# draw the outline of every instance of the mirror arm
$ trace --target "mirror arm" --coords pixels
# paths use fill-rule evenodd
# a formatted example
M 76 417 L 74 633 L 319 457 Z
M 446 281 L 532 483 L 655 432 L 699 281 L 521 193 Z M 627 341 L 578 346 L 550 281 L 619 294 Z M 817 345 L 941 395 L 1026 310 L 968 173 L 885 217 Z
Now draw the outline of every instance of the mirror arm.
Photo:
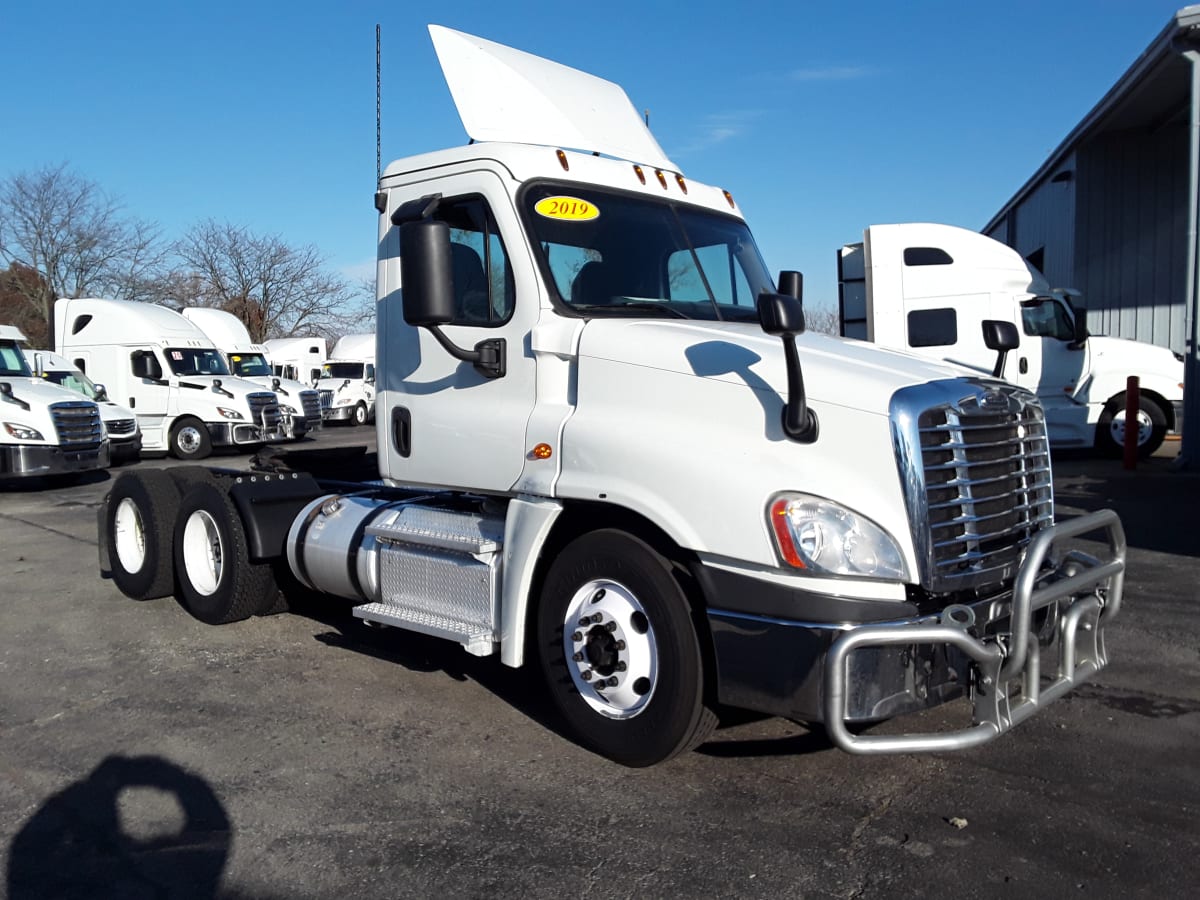
M 786 333 L 781 336 L 784 346 L 788 386 L 788 400 L 783 409 L 783 430 L 790 439 L 802 443 L 813 443 L 818 437 L 818 424 L 815 414 L 808 409 L 801 368 L 794 334 Z
M 447 352 L 458 360 L 472 363 L 477 370 L 486 377 L 493 378 L 503 377 L 506 373 L 506 341 L 502 338 L 485 340 L 476 344 L 473 350 L 463 349 L 452 342 L 444 333 L 438 325 L 428 325 L 428 329 Z

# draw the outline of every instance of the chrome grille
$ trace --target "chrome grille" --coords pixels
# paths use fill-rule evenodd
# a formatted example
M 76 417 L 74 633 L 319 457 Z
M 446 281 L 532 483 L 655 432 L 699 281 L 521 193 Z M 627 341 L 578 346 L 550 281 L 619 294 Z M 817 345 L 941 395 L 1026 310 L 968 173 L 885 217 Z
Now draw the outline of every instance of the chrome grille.
M 892 421 L 923 585 L 938 592 L 982 586 L 1008 580 L 1014 575 L 1025 547 L 1053 517 L 1052 481 L 1043 409 L 1029 393 L 1010 385 L 964 380 L 917 386 L 898 392 L 892 402 Z
M 319 419 L 321 415 L 322 403 L 321 395 L 316 390 L 306 390 L 300 392 L 300 396 L 304 417 L 307 419 Z
M 94 403 L 83 401 L 77 402 L 69 401 L 51 404 L 50 410 L 60 447 L 65 450 L 75 451 L 90 450 L 99 447 L 103 439 L 104 434 L 98 407 Z
M 280 429 L 282 416 L 276 395 L 270 392 L 257 392 L 248 394 L 247 399 L 251 414 L 252 421 L 266 430 L 274 432 Z
M 332 406 L 334 390 L 320 390 L 320 406 L 322 410 L 329 410 Z
M 110 437 L 120 437 L 134 434 L 136 430 L 136 419 L 119 419 L 105 422 L 105 426 Z

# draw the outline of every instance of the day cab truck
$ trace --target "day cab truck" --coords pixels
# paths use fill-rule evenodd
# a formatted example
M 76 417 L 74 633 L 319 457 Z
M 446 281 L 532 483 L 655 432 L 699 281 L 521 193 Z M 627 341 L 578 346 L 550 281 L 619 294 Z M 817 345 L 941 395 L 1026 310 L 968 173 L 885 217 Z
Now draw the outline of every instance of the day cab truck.
M 201 330 L 175 311 L 154 304 L 94 298 L 64 298 L 55 303 L 56 351 L 105 387 L 110 397 L 133 410 L 143 435 L 143 453 L 170 453 L 180 459 L 199 459 L 209 456 L 213 447 L 255 448 L 284 438 L 280 408 L 275 394 L 259 385 L 231 376 L 221 353 Z
M 869 226 L 862 242 L 845 245 L 838 251 L 840 334 L 885 346 L 953 362 L 991 373 L 996 355 L 984 345 L 980 326 L 985 319 L 1011 322 L 1020 331 L 1020 345 L 1003 377 L 1035 393 L 1044 409 L 1051 447 L 1092 448 L 1117 457 L 1123 452 L 1128 377 L 1138 376 L 1137 450 L 1142 457 L 1154 453 L 1168 433 L 1181 427 L 1184 377 L 1182 355 L 1148 343 L 1089 334 L 1078 291 L 1052 288 L 1043 275 L 1014 249 L 985 235 L 945 224 L 910 223 Z
M 222 623 L 281 608 L 278 585 L 290 583 L 349 602 L 364 621 L 442 637 L 509 667 L 536 666 L 571 732 L 586 746 L 624 765 L 654 765 L 705 740 L 723 703 L 823 726 L 837 746 L 859 754 L 969 748 L 997 737 L 1106 665 L 1105 629 L 1121 607 L 1125 545 L 1120 523 L 1110 510 L 1055 524 L 1045 421 L 1036 397 L 1020 387 L 948 364 L 805 331 L 798 273 L 783 273 L 778 293 L 731 193 L 688 180 L 663 152 L 620 87 L 607 81 L 470 35 L 431 25 L 432 40 L 472 144 L 391 162 L 378 188 L 378 478 L 349 483 L 340 464 L 333 480 L 286 453 L 245 472 L 182 469 L 121 475 L 99 510 L 101 565 L 122 592 L 137 599 L 171 595 L 204 622 Z M 912 713 L 918 722 L 877 734 L 860 727 Z M 1016 337 L 993 322 L 989 342 L 1002 354 Z M 924 710 L 955 699 L 958 722 Z M 1067 544 L 1084 533 L 1098 537 L 1089 554 Z
M 321 376 L 321 368 L 327 358 L 325 338 L 315 337 L 293 337 L 268 339 L 265 343 L 272 366 L 273 374 L 280 377 L 315 385 Z
M 321 374 L 316 386 L 320 394 L 322 414 L 326 421 L 349 421 L 356 425 L 364 425 L 375 418 L 376 386 L 376 334 L 369 333 L 343 336 L 335 343 L 328 360 L 321 366 Z
M 274 372 L 268 348 L 252 341 L 244 323 L 229 311 L 209 307 L 187 307 L 180 313 L 201 330 L 221 352 L 232 375 L 255 384 L 275 394 L 281 410 L 281 432 L 288 439 L 299 440 L 309 433 L 319 430 L 323 422 L 318 392 L 291 378 L 277 376 Z
M 80 474 L 106 468 L 110 461 L 110 443 L 96 403 L 74 392 L 35 377 L 22 352 L 21 345 L 26 339 L 20 328 L 0 324 L 0 481 L 40 476 L 74 477 Z
M 140 458 L 142 436 L 133 411 L 110 400 L 104 385 L 95 383 L 65 358 L 50 351 L 25 348 L 23 353 L 34 377 L 67 389 L 96 403 L 108 437 L 110 453 L 110 462 L 113 466 L 126 462 L 135 461 Z

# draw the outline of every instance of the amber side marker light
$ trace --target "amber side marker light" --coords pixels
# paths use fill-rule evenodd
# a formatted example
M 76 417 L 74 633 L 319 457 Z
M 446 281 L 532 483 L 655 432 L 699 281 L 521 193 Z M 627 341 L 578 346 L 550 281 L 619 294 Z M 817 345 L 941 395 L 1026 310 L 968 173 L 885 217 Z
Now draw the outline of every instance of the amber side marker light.
M 536 445 L 531 452 L 531 456 L 536 459 L 542 460 L 549 459 L 552 455 L 553 451 L 550 445 L 544 442 Z
M 663 189 L 667 189 L 668 185 L 666 177 L 662 170 L 656 170 L 655 174 L 656 174 L 658 180 Z
M 688 191 L 687 185 L 685 179 L 681 174 L 676 174 L 676 181 L 679 186 L 684 194 L 686 195 Z
M 736 208 L 734 199 L 729 191 L 727 190 L 723 191 L 724 196 L 731 208 Z
M 559 148 L 556 152 L 557 157 L 564 171 L 569 171 L 569 163 L 566 155 L 564 151 Z
M 644 185 L 646 184 L 646 178 L 643 169 L 638 165 L 634 165 L 633 169 L 641 184 Z
M 794 544 L 786 521 L 788 501 L 784 500 L 778 500 L 772 505 L 770 515 L 771 524 L 774 531 L 781 554 L 786 562 L 795 567 L 803 569 L 806 567 Z

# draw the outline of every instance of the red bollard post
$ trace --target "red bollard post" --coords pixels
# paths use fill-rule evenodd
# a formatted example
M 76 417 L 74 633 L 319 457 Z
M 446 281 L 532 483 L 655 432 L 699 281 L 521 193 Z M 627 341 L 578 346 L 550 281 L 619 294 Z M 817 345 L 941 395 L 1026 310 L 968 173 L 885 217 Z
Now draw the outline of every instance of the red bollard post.
M 1135 470 L 1137 461 L 1138 428 L 1139 394 L 1139 376 L 1128 376 L 1127 381 L 1125 417 L 1124 440 L 1123 444 L 1124 456 L 1123 467 L 1127 470 Z

